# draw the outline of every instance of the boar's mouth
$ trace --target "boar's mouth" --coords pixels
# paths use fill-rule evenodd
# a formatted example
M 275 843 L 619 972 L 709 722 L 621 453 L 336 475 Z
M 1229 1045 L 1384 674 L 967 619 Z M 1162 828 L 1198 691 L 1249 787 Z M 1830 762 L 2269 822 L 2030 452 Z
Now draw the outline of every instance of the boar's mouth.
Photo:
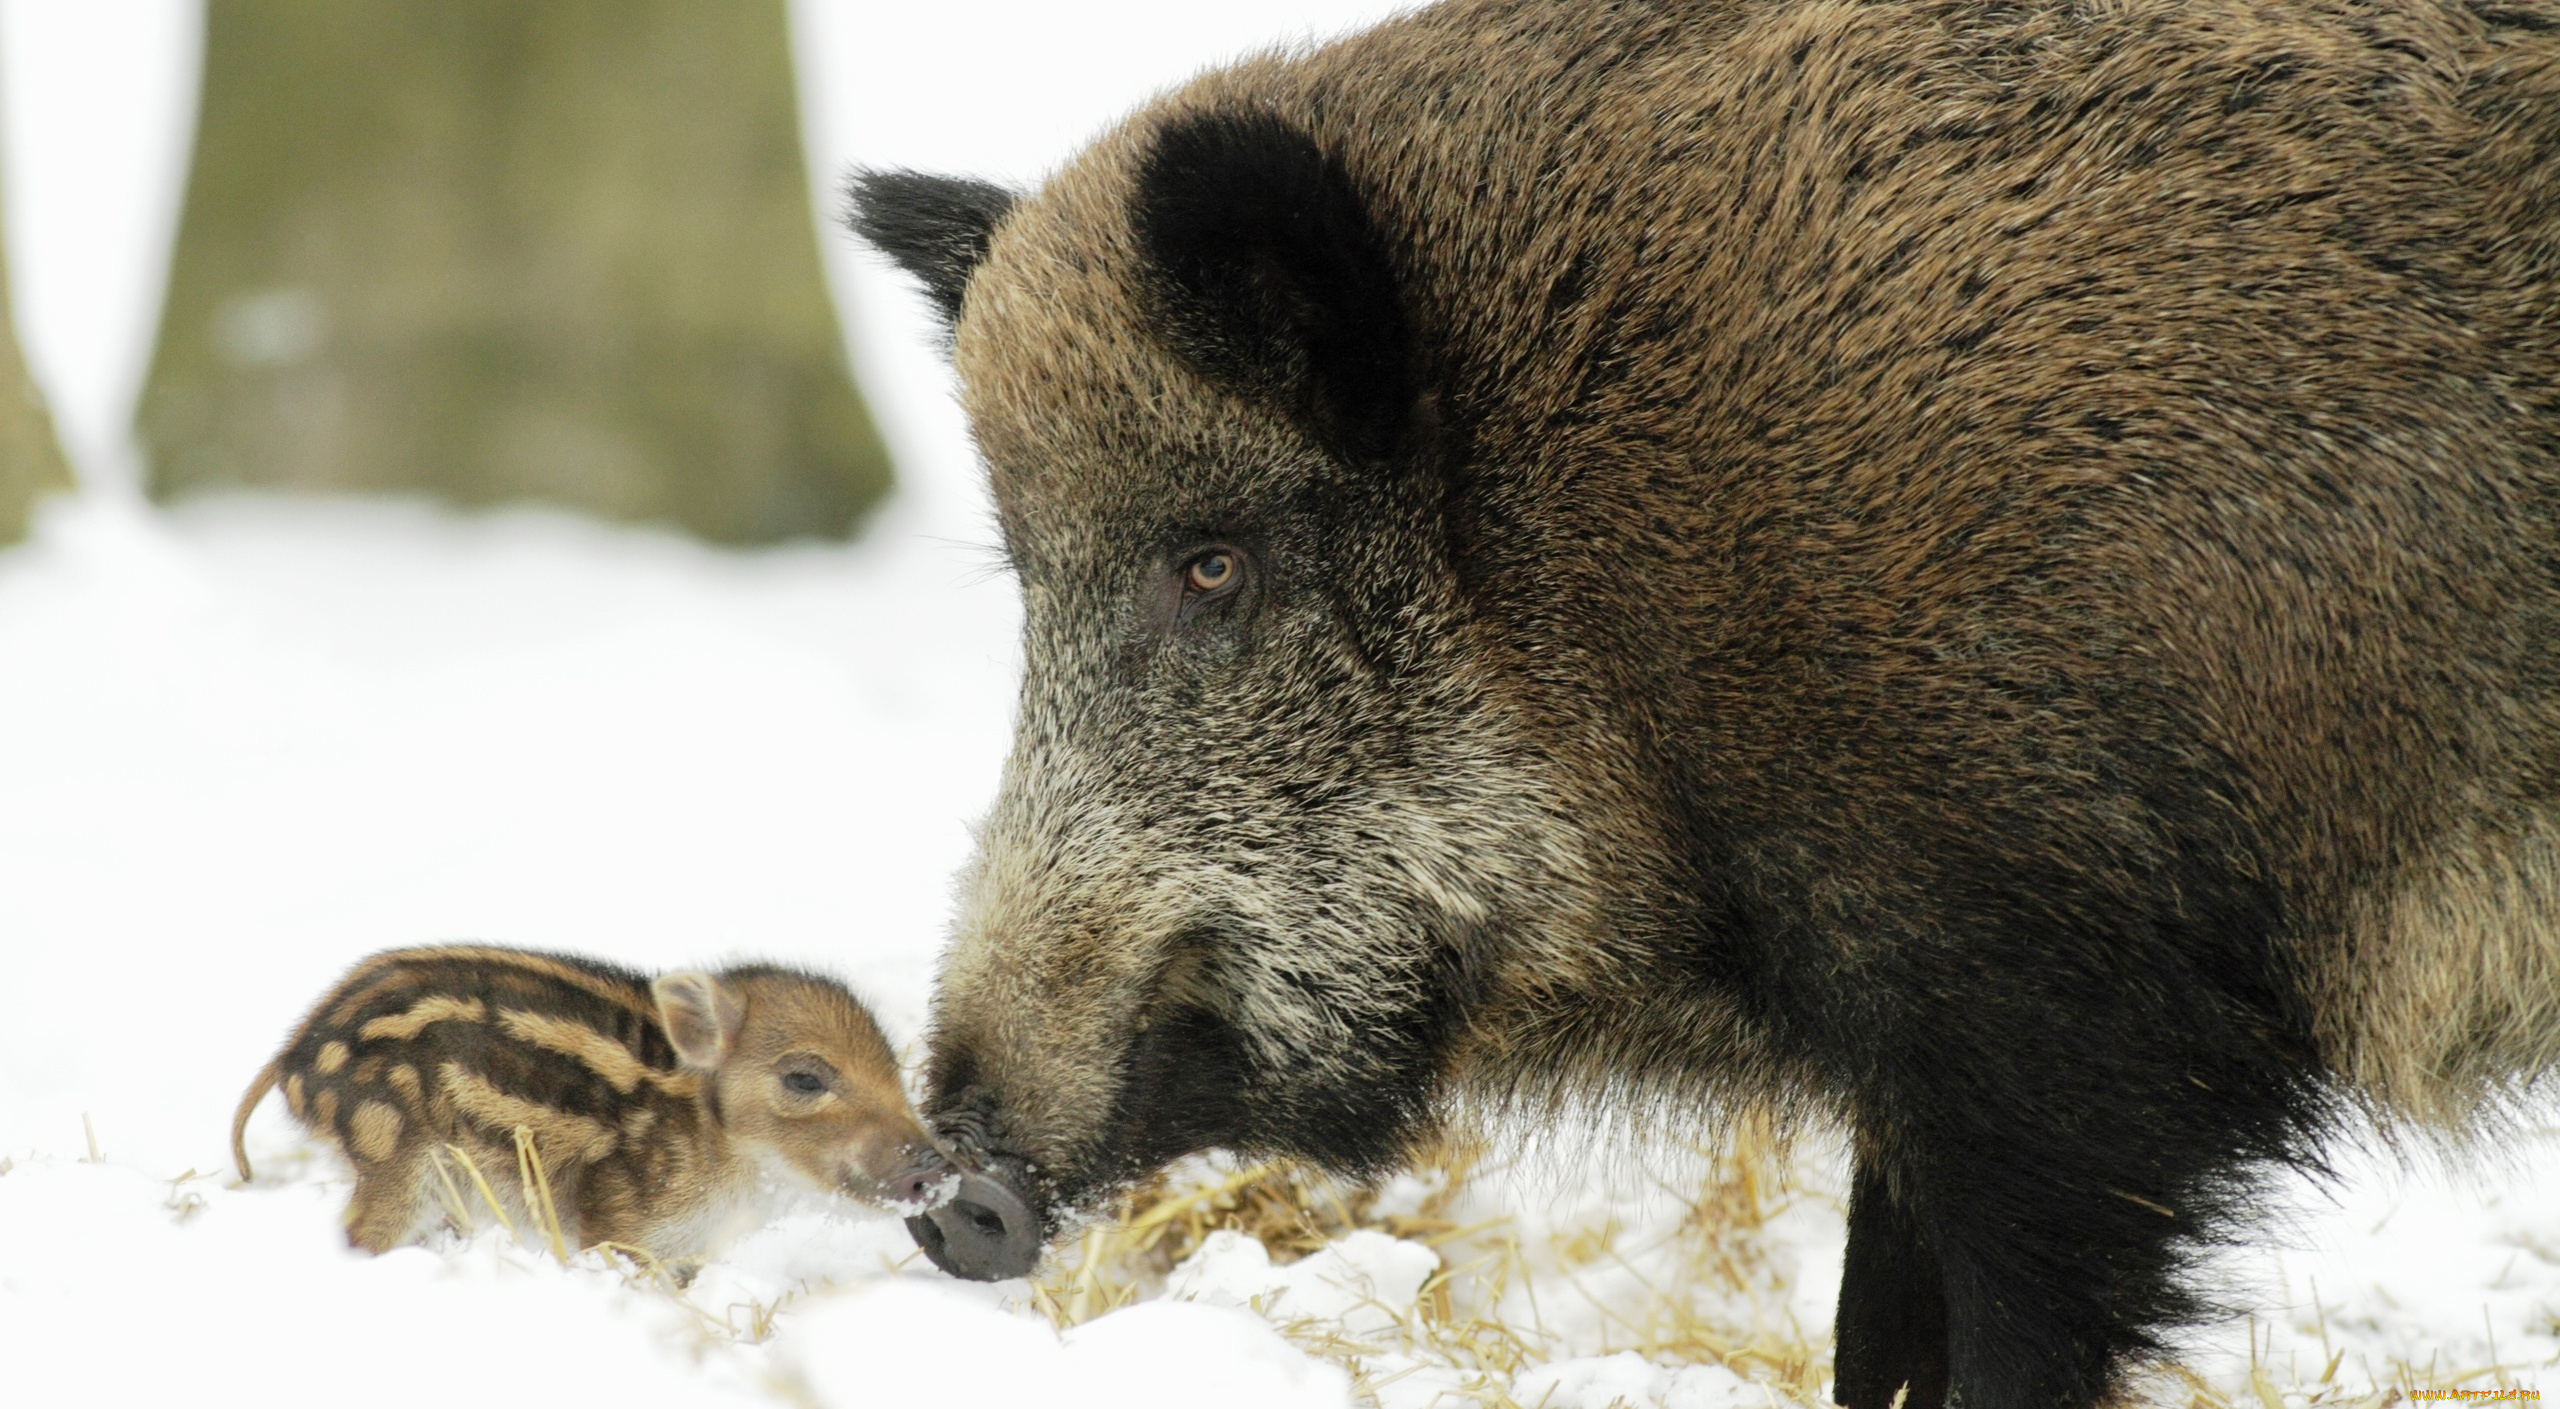
M 995 1094 L 974 1086 L 956 1093 L 931 1119 L 964 1177 L 952 1200 L 907 1220 L 910 1231 L 933 1263 L 954 1275 L 978 1281 L 1027 1275 L 1070 1210 L 1189 1153 L 1237 1142 L 1247 1135 L 1248 1075 L 1241 1045 L 1229 1024 L 1205 1008 L 1184 1004 L 1152 1011 L 1133 1033 L 1109 1113 L 1066 1166 L 1036 1167 L 1007 1137 L 1005 1116 Z
M 1476 945 L 1442 944 L 1408 1010 L 1376 1008 L 1361 1025 L 1359 1050 L 1256 1057 L 1245 1035 L 1222 1010 L 1233 992 L 1217 972 L 1220 952 L 1236 953 L 1247 940 L 1223 935 L 1185 938 L 1158 977 L 1151 996 L 1122 1032 L 1108 1105 L 1077 1120 L 1081 1128 L 1044 1130 L 1037 1161 L 1013 1121 L 1038 1109 L 1037 1101 L 980 1080 L 981 1068 L 965 1039 L 937 1049 L 933 1125 L 958 1166 L 1002 1191 L 920 1216 L 917 1237 L 936 1263 L 957 1275 L 989 1279 L 1026 1274 L 1069 1215 L 1186 1155 L 1218 1147 L 1251 1156 L 1291 1155 L 1356 1178 L 1393 1166 L 1427 1125 L 1448 1043 L 1482 984 L 1470 960 Z M 1305 997 L 1311 1010 L 1328 1001 L 1329 989 L 1309 977 Z
M 1106 1135 L 1084 1179 L 1089 1188 L 1107 1187 L 1139 1177 L 1183 1155 L 1244 1141 L 1250 1133 L 1251 1081 L 1241 1043 L 1233 1028 L 1214 1011 L 1187 1005 L 1152 1014 L 1134 1043 L 1122 1072 Z

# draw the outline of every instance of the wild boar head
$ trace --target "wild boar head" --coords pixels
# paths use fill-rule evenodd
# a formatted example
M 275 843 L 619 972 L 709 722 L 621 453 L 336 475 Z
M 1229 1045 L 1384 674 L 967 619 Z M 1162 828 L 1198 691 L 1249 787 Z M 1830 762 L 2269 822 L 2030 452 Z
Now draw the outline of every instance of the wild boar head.
M 1575 597 L 1544 570 L 1534 542 L 1563 523 L 1517 529 L 1520 484 L 1471 441 L 1462 353 L 1450 350 L 1409 251 L 1343 160 L 1308 132 L 1266 112 L 1206 104 L 1140 117 L 1026 199 L 977 183 L 893 172 L 856 179 L 853 225 L 919 277 L 953 324 L 953 355 L 1025 606 L 1025 676 L 1012 755 L 968 873 L 932 1011 L 927 1115 L 963 1164 L 1010 1190 L 917 1221 L 928 1251 L 963 1276 L 1018 1275 L 1068 1213 L 1185 1153 L 1212 1147 L 1298 1156 L 1353 1174 L 1392 1164 L 1463 1085 L 1572 1075 L 1592 1000 L 1641 978 L 1630 956 L 1666 923 L 1661 801 L 1643 754 L 1570 658 L 1590 646 L 1548 608 Z

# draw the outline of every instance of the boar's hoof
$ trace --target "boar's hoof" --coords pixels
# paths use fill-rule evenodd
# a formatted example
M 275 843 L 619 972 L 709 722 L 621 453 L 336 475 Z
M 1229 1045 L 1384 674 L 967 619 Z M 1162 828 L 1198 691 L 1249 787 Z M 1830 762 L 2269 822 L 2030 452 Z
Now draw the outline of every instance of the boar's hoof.
M 1043 1246 L 1038 1219 L 1026 1202 L 1006 1185 L 982 1173 L 964 1173 L 950 1201 L 905 1221 L 909 1231 L 929 1259 L 944 1271 L 966 1280 L 993 1281 L 1026 1275 L 1036 1264 Z

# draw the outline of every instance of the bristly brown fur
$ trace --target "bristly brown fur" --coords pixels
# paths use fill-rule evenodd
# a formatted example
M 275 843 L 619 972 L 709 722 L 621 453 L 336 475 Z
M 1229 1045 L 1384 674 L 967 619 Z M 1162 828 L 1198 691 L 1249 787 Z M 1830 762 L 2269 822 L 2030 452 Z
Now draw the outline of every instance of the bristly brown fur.
M 1256 57 L 1167 94 L 986 222 L 956 299 L 954 357 L 1025 599 L 1026 676 L 1015 751 L 969 878 L 937 995 L 928 1075 L 936 1121 L 1055 1219 L 1182 1151 L 1218 1144 L 1376 1170 L 1464 1099 L 1765 1102 L 1848 1120 L 1858 1156 L 1840 1319 L 1840 1397 L 1854 1409 L 2089 1405 L 2208 1306 L 2189 1274 L 2197 1250 L 2242 1232 L 2269 1164 L 2309 1164 L 2348 1115 L 2457 1133 L 2494 1117 L 2560 1061 L 2560 4 L 2113 0 L 2109 3 L 1458 0 L 1317 50 Z
M 760 1187 L 773 1173 L 876 1202 L 907 1196 L 898 1184 L 929 1150 L 905 1100 L 894 1056 L 867 1011 L 836 981 L 766 965 L 656 979 L 586 959 L 480 945 L 390 950 L 361 962 L 320 1002 L 251 1085 L 234 1116 L 233 1150 L 243 1178 L 251 1177 L 242 1134 L 255 1107 L 281 1080 L 297 1118 L 344 1153 L 358 1174 L 347 1217 L 350 1242 L 377 1253 L 427 1234 L 446 1221 L 435 1165 L 449 1147 L 458 1147 L 516 1217 L 532 1209 L 515 1171 L 519 1133 L 548 1180 L 566 1238 L 647 1248 L 667 1259 L 691 1258 L 753 1216 Z

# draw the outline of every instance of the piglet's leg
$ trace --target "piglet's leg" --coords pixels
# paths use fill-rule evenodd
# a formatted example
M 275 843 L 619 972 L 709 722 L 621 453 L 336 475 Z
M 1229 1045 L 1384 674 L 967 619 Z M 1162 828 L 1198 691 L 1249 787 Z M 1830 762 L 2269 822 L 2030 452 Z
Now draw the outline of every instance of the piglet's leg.
M 357 1183 L 345 1216 L 350 1245 L 378 1254 L 409 1242 L 419 1225 L 431 1175 L 421 1153 L 404 1149 L 381 1161 L 357 1160 Z

